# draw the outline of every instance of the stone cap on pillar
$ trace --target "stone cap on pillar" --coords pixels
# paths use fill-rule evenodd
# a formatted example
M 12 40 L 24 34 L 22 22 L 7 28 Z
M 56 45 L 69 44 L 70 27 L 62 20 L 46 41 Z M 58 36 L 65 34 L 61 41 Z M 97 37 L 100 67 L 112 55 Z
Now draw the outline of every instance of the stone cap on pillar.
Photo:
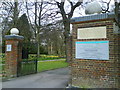
M 19 34 L 19 30 L 16 28 L 12 28 L 10 31 L 11 35 L 6 35 L 5 38 L 6 40 L 15 39 L 19 40 L 23 40 L 25 38 L 23 36 L 17 35 Z

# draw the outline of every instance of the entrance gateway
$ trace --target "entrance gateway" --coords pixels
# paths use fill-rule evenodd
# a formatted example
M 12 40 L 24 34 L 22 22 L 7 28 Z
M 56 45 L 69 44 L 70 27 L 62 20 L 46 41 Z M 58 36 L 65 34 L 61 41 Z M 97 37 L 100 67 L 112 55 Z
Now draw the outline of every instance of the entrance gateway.
M 103 13 L 105 14 L 100 14 L 88 16 L 81 17 L 75 18 L 72 19 L 71 22 L 73 26 L 72 39 L 72 49 L 71 74 L 72 76 L 71 81 L 71 85 L 76 86 L 87 88 L 120 88 L 120 32 L 115 19 L 115 14 L 113 13 Z

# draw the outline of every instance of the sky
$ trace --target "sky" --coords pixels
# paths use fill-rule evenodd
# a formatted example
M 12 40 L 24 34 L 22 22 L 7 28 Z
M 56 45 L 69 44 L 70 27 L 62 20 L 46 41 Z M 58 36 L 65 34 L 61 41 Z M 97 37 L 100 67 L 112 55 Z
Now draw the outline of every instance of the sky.
M 84 1 L 83 4 L 84 7 L 80 7 L 76 8 L 74 12 L 73 17 L 76 17 L 85 16 L 85 4 L 84 6 L 85 2 L 92 1 L 90 0 L 83 0 Z M 65 6 L 66 6 L 65 9 L 66 12 L 69 12 L 70 9 L 69 4 L 67 1 L 68 0 L 65 0 Z M 114 0 L 111 0 L 110 6 L 111 8 L 109 9 L 113 8 Z M 47 1 L 51 2 L 55 0 L 37 0 L 37 1 L 42 2 L 40 1 L 45 1 L 43 2 Z M 101 6 L 107 6 L 105 4 L 101 4 L 100 2 L 101 0 L 92 0 L 94 1 L 98 1 L 99 2 Z M 25 8 L 22 12 L 20 12 L 19 18 L 23 13 L 27 13 L 26 12 Z M 29 13 L 31 14 L 29 15 L 33 15 L 31 13 L 35 12 L 34 11 L 34 9 L 32 9 Z M 4 0 L 5 1 L 14 2 L 14 0 Z M 29 0 L 21 0 L 21 1 L 25 1 L 29 2 Z M 34 18 L 34 16 L 31 16 L 32 21 Z M 74 2 L 77 2 L 79 0 L 74 0 Z M 102 0 L 108 2 L 110 0 Z M 30 0 L 30 1 L 34 2 L 32 1 L 36 1 L 35 0 Z M 48 9 L 49 7 L 52 8 L 52 5 L 51 7 L 49 6 L 48 5 Z M 60 1 L 62 0 L 58 0 L 56 1 Z M 0 7 L 1 5 L 1 4 L 0 2 Z M 2 11 L 1 8 L 0 10 Z M 1 2 L 2 0 L 0 1 Z M 16 1 L 18 0 L 15 0 Z M 71 0 L 71 1 L 72 1 L 73 0 Z M 53 7 L 54 9 L 54 6 Z M 93 5 L 93 7 L 94 7 L 94 6 Z M 22 6 L 22 8 L 23 8 L 23 7 Z M 49 10 L 48 11 L 49 13 Z M 60 17 L 60 14 L 59 15 Z M 64 1 L 64 0 L 63 0 L 63 1 Z M 82 1 L 82 0 L 81 0 L 81 1 Z M 120 0 L 119 0 L 119 1 L 120 1 Z
M 79 7 L 75 9 L 75 11 L 73 17 L 82 16 L 82 15 L 85 15 L 84 10 L 85 9 L 85 6 L 82 9 L 80 9 L 81 7 Z M 69 7 L 69 3 L 67 2 L 67 0 L 65 0 L 66 8 L 65 10 L 66 10 L 66 12 L 69 11 L 70 9 L 69 9 L 70 7 Z M 19 0 L 24 2 L 27 1 L 28 3 L 30 1 L 34 2 L 35 0 Z M 48 1 L 51 2 L 55 0 L 36 0 L 38 1 L 41 2 L 41 1 L 44 1 L 45 2 L 45 1 Z M 114 4 L 114 0 L 111 0 L 110 6 L 112 6 Z M 100 3 L 101 6 L 105 5 L 105 4 L 102 4 L 100 3 L 101 0 L 93 0 L 93 1 L 98 1 Z M 14 2 L 14 0 L 3 0 L 4 1 Z M 84 1 L 83 3 L 87 2 L 92 0 L 83 0 Z M 102 0 L 108 2 L 109 0 Z M 78 1 L 78 0 L 74 0 L 74 2 Z M 61 1 L 61 0 L 57 0 L 57 1 Z M 2 0 L 0 0 L 0 2 L 1 2 Z M 15 0 L 16 2 L 17 0 Z M 118 0 L 119 2 L 120 0 Z M 72 0 L 71 0 L 72 1 Z M 81 0 L 82 1 L 82 0 Z M 1 3 L 0 3 L 1 4 Z M 21 14 L 22 14 L 22 13 Z

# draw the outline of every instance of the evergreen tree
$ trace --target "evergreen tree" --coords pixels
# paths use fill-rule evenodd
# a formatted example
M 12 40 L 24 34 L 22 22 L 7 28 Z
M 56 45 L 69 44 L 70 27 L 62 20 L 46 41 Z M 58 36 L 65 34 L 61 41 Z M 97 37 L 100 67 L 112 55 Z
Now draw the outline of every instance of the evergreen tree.
M 17 27 L 20 31 L 20 35 L 24 36 L 24 43 L 29 43 L 32 35 L 32 32 L 30 31 L 30 27 L 26 14 L 24 14 L 18 19 L 17 26 Z
M 27 14 L 23 14 L 18 20 L 17 25 L 17 27 L 20 32 L 20 34 L 18 34 L 24 36 L 23 47 L 23 52 L 21 53 L 23 53 L 22 57 L 23 59 L 28 58 L 28 54 L 31 47 L 30 48 L 31 45 L 29 44 L 31 44 L 30 40 L 32 37 L 32 32 L 30 31 L 30 27 L 27 16 L 25 15 Z

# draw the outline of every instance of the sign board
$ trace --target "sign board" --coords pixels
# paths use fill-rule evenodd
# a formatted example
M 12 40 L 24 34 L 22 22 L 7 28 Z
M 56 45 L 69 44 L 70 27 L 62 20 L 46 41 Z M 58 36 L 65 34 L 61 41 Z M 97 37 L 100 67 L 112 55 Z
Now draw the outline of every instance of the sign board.
M 79 28 L 77 31 L 77 39 L 95 39 L 102 38 L 106 38 L 106 26 L 101 26 L 103 27 L 97 27 L 83 28 Z
M 6 51 L 11 51 L 12 49 L 12 45 L 6 45 Z
M 76 59 L 89 59 L 104 60 L 109 60 L 109 41 L 79 41 L 77 42 L 76 43 Z

